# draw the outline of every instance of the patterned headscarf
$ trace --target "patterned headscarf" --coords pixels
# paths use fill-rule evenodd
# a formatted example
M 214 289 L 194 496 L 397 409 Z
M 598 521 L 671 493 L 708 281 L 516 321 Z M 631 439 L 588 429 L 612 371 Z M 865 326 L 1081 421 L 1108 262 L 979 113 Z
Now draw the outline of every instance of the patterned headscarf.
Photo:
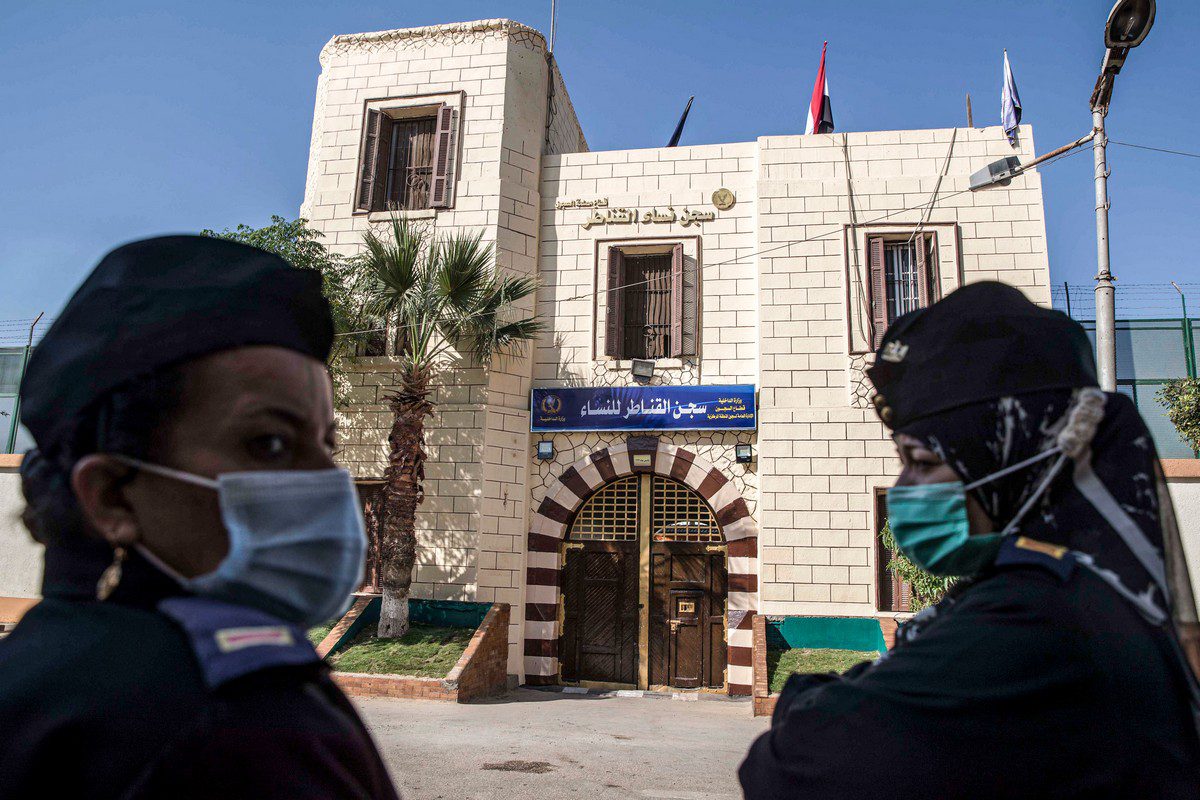
M 1018 530 L 1024 536 L 1064 546 L 1091 559 L 1092 566 L 1118 580 L 1121 587 L 1166 614 L 1174 611 L 1178 621 L 1195 621 L 1196 613 L 1170 504 L 1152 437 L 1129 397 L 1109 392 L 1103 396 L 1103 416 L 1087 449 L 1064 464 L 1047 489 L 1019 523 Z M 911 423 L 898 431 L 920 440 L 937 454 L 968 484 L 1055 448 L 1079 390 L 1048 390 L 985 401 L 953 409 Z M 970 491 L 999 530 L 1009 523 L 1037 489 L 1059 458 L 1055 455 L 975 488 Z M 1139 529 L 1155 558 L 1167 563 L 1155 578 L 1118 530 L 1121 514 Z M 1095 477 L 1111 499 L 1097 506 Z M 1174 572 L 1169 598 L 1164 596 L 1163 577 Z

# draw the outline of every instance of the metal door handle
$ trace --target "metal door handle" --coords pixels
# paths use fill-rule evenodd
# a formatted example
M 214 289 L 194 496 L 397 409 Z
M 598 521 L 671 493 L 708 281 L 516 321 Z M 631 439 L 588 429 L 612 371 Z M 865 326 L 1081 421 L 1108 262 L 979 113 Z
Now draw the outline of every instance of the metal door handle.
M 669 620 L 669 624 L 672 632 L 675 632 L 681 623 L 681 620 L 671 619 L 673 620 Z

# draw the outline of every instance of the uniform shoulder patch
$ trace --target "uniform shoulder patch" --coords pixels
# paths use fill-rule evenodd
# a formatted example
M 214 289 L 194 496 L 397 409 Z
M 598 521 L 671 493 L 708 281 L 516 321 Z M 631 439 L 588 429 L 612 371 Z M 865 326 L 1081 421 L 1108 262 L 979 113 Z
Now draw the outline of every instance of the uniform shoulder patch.
M 1040 567 L 1055 574 L 1064 582 L 1070 578 L 1076 566 L 1075 558 L 1067 548 L 1027 537 L 1011 535 L 1004 538 L 994 564 L 999 567 L 1025 565 Z
M 208 686 L 214 690 L 230 680 L 268 668 L 319 663 L 320 659 L 303 631 L 261 611 L 204 597 L 187 596 L 169 598 L 159 603 L 158 610 L 178 625 L 186 635 Z
M 291 646 L 295 641 L 290 629 L 286 626 L 253 626 L 221 629 L 214 632 L 218 648 L 223 653 L 234 652 L 248 647 L 265 646 Z

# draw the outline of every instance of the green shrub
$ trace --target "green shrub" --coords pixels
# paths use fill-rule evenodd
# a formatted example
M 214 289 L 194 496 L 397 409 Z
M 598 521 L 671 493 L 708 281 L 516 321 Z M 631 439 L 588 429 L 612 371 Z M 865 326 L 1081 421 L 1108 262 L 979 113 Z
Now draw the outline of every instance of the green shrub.
M 943 596 L 953 583 L 954 579 L 933 575 L 918 567 L 900 552 L 890 529 L 890 524 L 886 520 L 879 534 L 881 541 L 892 555 L 886 569 L 911 585 L 910 610 L 915 612 L 934 604 Z
M 1183 378 L 1167 382 L 1155 395 L 1158 402 L 1166 408 L 1168 417 L 1186 443 L 1194 450 L 1200 450 L 1200 379 L 1192 378 Z

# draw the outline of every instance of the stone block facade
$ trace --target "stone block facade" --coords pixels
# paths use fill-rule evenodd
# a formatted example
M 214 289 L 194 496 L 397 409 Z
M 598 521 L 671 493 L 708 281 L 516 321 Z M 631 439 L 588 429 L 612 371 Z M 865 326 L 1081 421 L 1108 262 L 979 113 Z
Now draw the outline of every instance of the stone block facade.
M 341 254 L 357 253 L 366 230 L 382 230 L 389 214 L 356 210 L 367 114 L 381 108 L 400 114 L 435 100 L 455 109 L 457 147 L 452 206 L 399 212 L 432 233 L 481 232 L 504 272 L 538 277 L 540 289 L 526 311 L 536 311 L 549 328 L 533 348 L 485 367 L 462 364 L 446 371 L 433 398 L 438 410 L 429 423 L 426 499 L 418 517 L 420 553 L 413 592 L 421 597 L 504 602 L 520 610 L 510 622 L 507 670 L 516 676 L 557 679 L 555 655 L 563 597 L 559 586 L 545 583 L 560 566 L 561 551 L 537 550 L 546 501 L 568 496 L 581 503 L 596 484 L 574 481 L 572 470 L 628 449 L 628 435 L 619 432 L 530 434 L 531 388 L 636 386 L 629 360 L 605 355 L 609 261 L 623 254 L 677 252 L 686 288 L 682 355 L 657 359 L 651 386 L 754 384 L 758 391 L 757 431 L 659 431 L 657 448 L 710 464 L 725 480 L 721 503 L 737 501 L 754 533 L 754 553 L 729 554 L 729 576 L 753 564 L 728 610 L 778 615 L 877 615 L 877 491 L 890 484 L 898 468 L 890 440 L 871 407 L 867 380 L 874 327 L 869 248 L 873 238 L 929 242 L 930 300 L 968 282 L 995 278 L 1019 287 L 1036 302 L 1050 304 L 1041 176 L 1033 169 L 1005 185 L 969 192 L 969 174 L 1002 156 L 1034 157 L 1032 131 L 1024 126 L 1014 149 L 999 128 L 880 131 L 762 137 L 753 142 L 589 152 L 561 75 L 540 33 L 512 21 L 492 20 L 335 37 L 323 48 L 303 214 Z M 390 356 L 351 363 L 352 405 L 344 410 L 344 462 L 364 481 L 381 477 L 390 418 L 385 399 L 395 380 Z M 753 684 L 748 616 L 730 617 L 728 686 Z M 754 448 L 750 464 L 733 458 L 737 444 Z M 550 459 L 534 458 L 538 440 L 554 445 Z

